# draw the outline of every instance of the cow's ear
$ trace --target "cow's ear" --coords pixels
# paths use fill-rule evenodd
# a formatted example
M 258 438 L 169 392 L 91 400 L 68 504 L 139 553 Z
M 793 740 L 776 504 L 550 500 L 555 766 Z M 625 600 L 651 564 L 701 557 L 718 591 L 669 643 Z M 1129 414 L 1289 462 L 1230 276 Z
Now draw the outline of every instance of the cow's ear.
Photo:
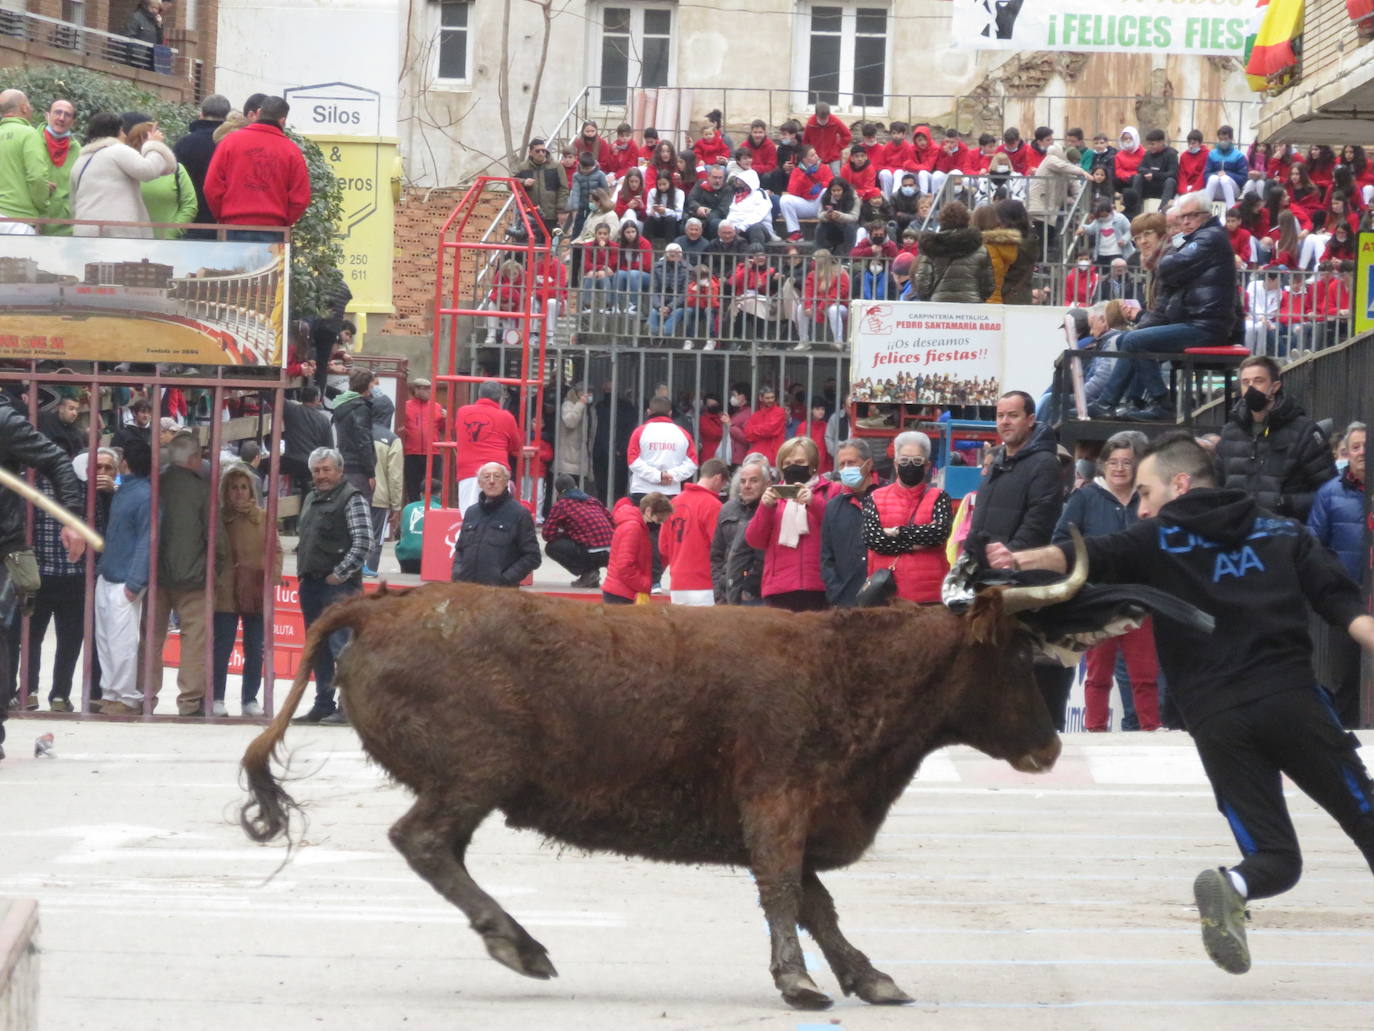
M 985 590 L 977 594 L 971 607 L 964 617 L 969 622 L 969 638 L 972 643 L 1000 647 L 1006 644 L 1010 637 L 1010 620 L 1004 613 L 1000 589 Z

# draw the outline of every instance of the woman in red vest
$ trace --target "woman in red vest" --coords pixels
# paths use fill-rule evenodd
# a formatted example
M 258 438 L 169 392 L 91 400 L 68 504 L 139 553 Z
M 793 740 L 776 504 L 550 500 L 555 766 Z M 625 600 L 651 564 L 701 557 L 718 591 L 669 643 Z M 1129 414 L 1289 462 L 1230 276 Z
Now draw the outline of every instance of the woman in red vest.
M 919 603 L 939 603 L 943 580 L 949 569 L 945 548 L 952 524 L 952 508 L 947 494 L 929 483 L 932 468 L 930 460 L 931 443 L 927 434 L 911 431 L 898 434 L 893 443 L 895 482 L 872 492 L 864 502 L 863 533 L 868 552 L 869 575 L 879 568 L 892 568 L 897 597 Z

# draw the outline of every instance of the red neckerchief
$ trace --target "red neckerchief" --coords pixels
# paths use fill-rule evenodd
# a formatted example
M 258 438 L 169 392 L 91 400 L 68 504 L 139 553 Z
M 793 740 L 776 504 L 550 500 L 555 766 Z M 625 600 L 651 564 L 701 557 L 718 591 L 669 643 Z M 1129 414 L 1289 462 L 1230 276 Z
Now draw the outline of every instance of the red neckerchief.
M 62 167 L 65 163 L 69 152 L 71 138 L 70 134 L 60 139 L 53 137 L 45 125 L 43 135 L 52 164 L 56 167 Z

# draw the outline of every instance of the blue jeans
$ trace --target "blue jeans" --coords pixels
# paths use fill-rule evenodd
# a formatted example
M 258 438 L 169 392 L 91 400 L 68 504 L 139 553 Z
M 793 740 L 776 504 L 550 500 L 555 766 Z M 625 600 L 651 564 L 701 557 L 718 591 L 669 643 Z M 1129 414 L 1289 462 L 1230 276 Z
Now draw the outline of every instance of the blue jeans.
M 1136 731 L 1140 729 L 1139 720 L 1134 707 L 1133 690 L 1127 667 L 1124 650 L 1118 650 L 1114 671 L 1114 675 L 1122 705 L 1122 718 L 1118 728 L 1123 731 Z
M 248 703 L 257 700 L 262 674 L 264 619 L 263 613 L 240 613 L 215 611 L 213 624 L 214 636 L 213 654 L 214 662 L 214 700 L 223 701 L 226 693 L 227 669 L 239 623 L 242 619 L 244 665 L 242 677 L 241 702 Z
M 284 239 L 284 232 L 280 233 L 257 230 L 227 230 L 224 237 L 228 241 L 274 243 L 281 243 Z
M 299 597 L 306 631 L 331 604 L 361 592 L 361 585 L 357 580 L 335 586 L 326 583 L 325 578 L 306 575 L 299 578 Z M 337 659 L 351 638 L 351 631 L 344 629 L 330 635 L 327 647 L 316 652 L 313 665 L 316 682 L 315 709 L 330 711 L 335 709 L 332 683 Z
M 650 282 L 649 274 L 639 270 L 621 269 L 614 275 L 611 305 L 622 311 L 627 304 L 634 304 L 642 311 L 646 303 L 644 297 Z
M 1115 350 L 1120 352 L 1180 353 L 1191 347 L 1208 346 L 1219 342 L 1215 331 L 1185 323 L 1177 323 L 1129 331 L 1117 338 Z M 1133 375 L 1147 400 L 1161 401 L 1167 399 L 1168 390 L 1160 371 L 1160 363 L 1150 359 L 1129 359 L 1123 357 L 1116 362 L 1101 399 L 1103 403 L 1114 405 L 1120 402 Z
M 654 308 L 649 315 L 648 325 L 650 334 L 656 336 L 671 336 L 676 335 L 685 315 L 685 309 L 679 308 L 672 308 L 665 319 L 658 308 Z

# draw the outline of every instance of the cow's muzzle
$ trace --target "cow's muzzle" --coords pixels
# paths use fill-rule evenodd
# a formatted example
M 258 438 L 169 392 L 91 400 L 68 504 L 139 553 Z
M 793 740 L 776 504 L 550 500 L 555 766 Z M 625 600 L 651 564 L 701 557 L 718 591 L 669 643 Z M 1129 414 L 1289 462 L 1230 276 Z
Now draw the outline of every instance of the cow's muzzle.
M 1062 743 L 1057 733 L 1045 746 L 1013 759 L 1009 760 L 1011 766 L 1019 772 L 1034 773 L 1045 773 L 1052 769 L 1060 755 L 1062 750 Z

